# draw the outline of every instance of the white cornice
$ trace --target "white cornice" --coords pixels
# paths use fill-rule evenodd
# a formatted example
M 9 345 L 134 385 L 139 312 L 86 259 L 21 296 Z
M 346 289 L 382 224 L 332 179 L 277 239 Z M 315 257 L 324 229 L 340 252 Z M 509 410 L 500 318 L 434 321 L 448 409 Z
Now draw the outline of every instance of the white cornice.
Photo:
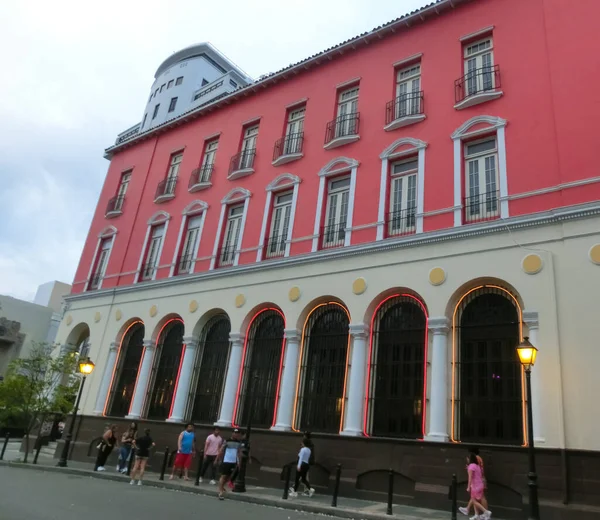
M 499 117 L 486 115 L 479 115 L 474 117 L 473 117 L 465 122 L 458 128 L 455 131 L 450 137 L 454 140 L 464 138 L 479 132 L 479 131 L 469 133 L 469 129 L 478 124 L 484 123 L 490 126 L 484 129 L 486 131 L 506 126 L 507 122 L 506 120 Z
M 247 199 L 247 198 L 251 197 L 251 192 L 247 189 L 240 187 L 236 187 L 231 190 L 221 201 L 222 204 L 227 204 L 232 202 L 236 202 Z

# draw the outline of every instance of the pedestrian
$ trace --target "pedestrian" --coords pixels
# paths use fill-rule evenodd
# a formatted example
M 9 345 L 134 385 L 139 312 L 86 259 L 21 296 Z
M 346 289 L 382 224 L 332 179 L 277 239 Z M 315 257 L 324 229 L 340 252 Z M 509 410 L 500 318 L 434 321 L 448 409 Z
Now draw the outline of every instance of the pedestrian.
M 487 488 L 487 482 L 485 477 L 484 464 L 483 460 L 479 453 L 479 447 L 472 447 L 469 452 L 473 454 L 477 457 L 477 463 L 481 469 L 481 473 L 484 486 L 484 490 L 483 495 L 481 501 L 482 506 L 487 510 L 488 508 L 488 503 L 487 499 L 485 495 L 485 491 Z M 469 511 L 466 507 L 460 507 L 459 511 L 468 517 Z M 467 468 L 468 471 L 468 465 Z
M 225 485 L 230 479 L 233 473 L 240 461 L 241 442 L 240 441 L 240 433 L 238 429 L 234 429 L 230 439 L 222 443 L 217 460 L 220 464 L 220 471 L 221 475 L 218 488 L 219 492 L 219 500 L 224 500 L 225 490 Z
M 112 424 L 104 433 L 98 447 L 98 453 L 94 470 L 97 471 L 105 471 L 105 465 L 108 457 L 117 443 L 116 432 L 116 425 Z
M 466 507 L 467 508 L 459 508 L 460 512 L 468 516 L 472 507 L 474 511 L 474 516 L 471 517 L 471 520 L 477 520 L 482 517 L 486 519 L 490 518 L 492 514 L 482 503 L 482 499 L 484 494 L 484 485 L 481 468 L 478 463 L 476 454 L 471 452 L 467 458 L 468 483 L 467 490 L 470 494 L 470 499 Z
M 211 471 L 211 479 L 210 484 L 214 485 L 216 482 L 217 461 L 216 460 L 223 440 L 220 434 L 220 427 L 215 427 L 212 434 L 207 437 L 204 448 L 204 458 L 200 473 L 199 482 L 203 482 L 203 478 L 210 465 Z
M 188 472 L 191 465 L 192 459 L 195 455 L 196 448 L 195 443 L 194 425 L 192 423 L 188 423 L 184 431 L 181 432 L 178 438 L 178 449 L 173 466 L 173 469 L 170 478 L 171 481 L 174 477 L 176 469 L 181 468 L 183 469 L 185 481 L 189 481 Z
M 133 445 L 136 436 L 137 430 L 137 424 L 134 422 L 132 422 L 128 430 L 122 435 L 121 440 L 117 465 L 117 471 L 124 474 L 127 470 L 128 463 L 132 453 Z
M 307 476 L 310 466 L 309 462 L 311 454 L 311 450 L 307 445 L 311 442 L 305 438 L 303 438 L 300 451 L 298 455 L 298 460 L 296 469 L 295 484 L 289 491 L 289 495 L 292 497 L 297 497 L 298 488 L 301 480 L 305 487 L 305 494 L 311 497 L 314 495 L 315 491 L 310 485 Z
M 145 429 L 143 437 L 139 437 L 134 441 L 136 455 L 134 467 L 131 473 L 131 479 L 130 484 L 134 486 L 136 475 L 138 476 L 138 481 L 137 485 L 141 486 L 148 458 L 149 458 L 149 452 L 150 448 L 156 446 L 150 435 L 150 429 Z

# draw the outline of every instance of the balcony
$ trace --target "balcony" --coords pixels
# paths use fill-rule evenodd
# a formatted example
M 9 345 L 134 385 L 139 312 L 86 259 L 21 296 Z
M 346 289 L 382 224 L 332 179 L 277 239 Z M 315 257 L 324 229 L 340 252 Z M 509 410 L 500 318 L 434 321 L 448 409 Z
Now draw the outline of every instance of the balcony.
M 122 143 L 136 136 L 140 132 L 141 126 L 141 122 L 118 134 L 115 143 L 117 145 Z
M 334 223 L 323 227 L 321 235 L 321 245 L 322 249 L 326 249 L 344 246 L 346 234 L 346 222 Z
M 101 282 L 103 278 L 101 274 L 97 273 L 92 276 L 92 277 L 89 282 L 88 289 L 89 290 L 95 290 L 99 289 L 100 285 Z
M 279 166 L 299 159 L 303 157 L 303 140 L 304 136 L 303 132 L 289 134 L 275 142 L 272 165 Z
M 265 248 L 265 257 L 270 258 L 283 257 L 285 254 L 287 236 L 282 235 L 275 236 L 269 237 L 267 244 Z
M 231 158 L 228 176 L 228 180 L 235 180 L 250 175 L 254 173 L 254 163 L 256 152 L 256 148 L 251 148 L 238 153 Z
M 352 114 L 343 115 L 327 123 L 324 148 L 328 150 L 341 146 L 355 142 L 359 139 L 359 121 L 360 123 L 359 113 L 350 113 Z
M 424 96 L 423 91 L 419 91 L 400 95 L 386 104 L 386 116 L 384 130 L 390 131 L 423 121 L 426 117 L 424 113 Z
M 154 264 L 150 263 L 145 263 L 141 265 L 140 276 L 140 280 L 143 281 L 152 280 L 154 276 L 156 270 L 156 266 Z
M 469 197 L 465 197 L 464 202 L 464 223 L 475 223 L 498 219 L 500 214 L 499 190 L 476 194 Z
M 502 97 L 503 93 L 500 89 L 501 85 L 501 79 L 499 65 L 494 65 L 472 70 L 462 77 L 455 81 L 455 103 L 454 108 L 460 110 Z
M 112 198 L 108 201 L 106 210 L 105 215 L 106 218 L 113 218 L 118 216 L 122 214 L 122 210 L 125 198 L 125 195 L 119 195 Z
M 161 203 L 173 199 L 175 196 L 175 189 L 177 181 L 177 176 L 168 177 L 160 181 L 156 189 L 154 203 Z
M 407 235 L 415 233 L 416 227 L 416 207 L 408 207 L 408 208 L 388 213 L 386 224 L 387 224 L 387 231 L 388 237 L 394 237 Z
M 177 257 L 176 270 L 177 274 L 188 274 L 192 272 L 193 260 L 194 260 L 193 255 L 190 254 L 186 255 L 181 255 Z
M 195 169 L 191 173 L 188 188 L 188 192 L 195 192 L 203 190 L 208 188 L 212 186 L 211 178 L 214 167 L 214 164 L 207 164 Z
M 218 262 L 218 266 L 221 267 L 233 266 L 235 258 L 235 248 L 231 246 L 223 246 L 218 250 L 218 254 L 217 258 Z

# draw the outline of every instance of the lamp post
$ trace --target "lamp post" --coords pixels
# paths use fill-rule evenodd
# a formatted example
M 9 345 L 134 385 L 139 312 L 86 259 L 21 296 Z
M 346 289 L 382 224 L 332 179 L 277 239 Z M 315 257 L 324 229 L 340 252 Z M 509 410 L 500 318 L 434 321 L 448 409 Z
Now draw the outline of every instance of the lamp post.
M 254 411 L 253 400 L 254 389 L 259 378 L 256 373 L 252 378 L 246 406 L 248 407 L 248 420 L 246 428 L 245 439 L 243 442 L 242 453 L 239 473 L 235 481 L 234 492 L 246 492 L 246 488 L 245 479 L 247 466 L 249 458 L 250 446 L 250 438 Z
M 87 357 L 79 360 L 78 365 L 78 372 L 82 374 L 82 377 L 75 405 L 72 416 L 72 418 L 60 458 L 58 464 L 59 467 L 67 467 L 67 462 L 70 446 L 72 439 L 76 417 L 79 406 L 86 377 L 92 373 L 96 365 Z
M 529 520 L 539 520 L 539 513 L 538 490 L 535 456 L 533 424 L 531 385 L 531 370 L 535 363 L 537 355 L 537 348 L 530 343 L 528 337 L 524 337 L 517 349 L 520 361 L 525 371 L 527 392 L 527 410 L 529 470 L 528 476 L 529 498 L 529 506 L 530 510 L 529 515 Z

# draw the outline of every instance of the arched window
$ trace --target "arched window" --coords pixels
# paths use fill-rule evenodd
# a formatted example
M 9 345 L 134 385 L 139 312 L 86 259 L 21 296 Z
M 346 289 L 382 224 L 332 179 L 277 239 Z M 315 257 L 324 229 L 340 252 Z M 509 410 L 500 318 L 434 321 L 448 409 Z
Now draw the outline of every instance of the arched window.
M 380 305 L 375 314 L 373 320 L 368 378 L 368 402 L 366 422 L 366 432 L 374 436 L 410 438 L 422 438 L 423 432 L 425 377 L 425 364 L 427 349 L 427 317 L 422 302 L 409 295 L 397 295 L 386 300 Z
M 456 412 L 458 416 L 454 426 L 459 428 L 456 437 L 463 442 L 510 444 L 524 444 L 523 421 L 522 371 L 516 350 L 520 340 L 521 315 L 516 299 L 502 288 L 487 286 L 468 293 L 459 304 L 456 328 L 458 348 L 456 372 L 458 376 Z
M 227 367 L 230 345 L 229 335 L 231 327 L 229 318 L 224 314 L 220 314 L 210 319 L 204 327 L 201 334 L 200 345 L 195 372 L 195 394 L 193 398 L 191 416 L 192 421 L 204 424 L 212 424 L 217 420 L 220 408 Z
M 153 369 L 153 383 L 150 388 L 152 388 L 148 404 L 147 419 L 163 420 L 169 417 L 177 382 L 184 347 L 183 342 L 184 324 L 178 317 L 167 322 L 159 333 Z
M 303 429 L 318 432 L 339 433 L 344 405 L 344 391 L 347 362 L 349 335 L 349 316 L 345 308 L 339 304 L 329 303 L 318 307 L 310 314 L 304 327 L 304 337 L 301 361 L 295 424 L 296 429 Z
M 123 417 L 128 414 L 133 396 L 137 377 L 143 353 L 143 343 L 145 331 L 144 325 L 140 320 L 130 325 L 123 336 L 119 348 L 117 364 L 108 400 L 107 415 L 117 417 Z
M 250 419 L 253 425 L 259 427 L 270 428 L 273 424 L 281 365 L 285 323 L 282 313 L 275 309 L 266 309 L 255 316 L 248 329 L 236 412 L 234 412 L 235 424 L 246 425 Z

